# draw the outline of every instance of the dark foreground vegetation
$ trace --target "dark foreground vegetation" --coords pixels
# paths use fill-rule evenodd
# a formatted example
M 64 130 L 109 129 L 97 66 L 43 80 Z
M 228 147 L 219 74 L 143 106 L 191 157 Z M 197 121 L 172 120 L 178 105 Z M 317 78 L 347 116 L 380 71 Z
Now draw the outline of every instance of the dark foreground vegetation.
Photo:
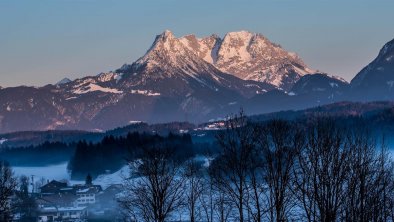
M 11 167 L 5 161 L 0 161 L 0 221 L 5 222 L 11 221 L 15 221 L 15 215 L 18 215 L 18 221 L 24 221 L 28 222 L 37 220 L 37 206 L 33 196 L 29 193 L 28 189 L 29 183 L 29 178 L 22 176 L 19 178 L 15 178 L 12 171 Z
M 76 179 L 84 179 L 88 173 L 93 177 L 97 177 L 98 175 L 116 171 L 128 163 L 126 161 L 132 161 L 141 158 L 143 151 L 147 147 L 152 147 L 163 146 L 173 150 L 174 154 L 171 158 L 182 160 L 189 158 L 194 154 L 192 141 L 190 135 L 186 134 L 182 135 L 175 135 L 170 133 L 168 136 L 164 137 L 163 136 L 140 133 L 135 132 L 123 137 L 106 136 L 101 142 L 95 144 L 82 141 L 77 143 L 75 152 L 70 161 L 68 168 L 71 172 L 71 178 Z
M 307 118 L 302 121 L 280 120 L 270 120 L 262 122 L 250 122 L 242 113 L 229 119 L 222 130 L 217 131 L 214 145 L 208 146 L 193 144 L 189 134 L 161 136 L 137 133 L 131 133 L 124 137 L 108 136 L 98 143 L 94 144 L 81 141 L 77 145 L 69 166 L 75 177 L 85 177 L 87 172 L 94 176 L 109 170 L 115 170 L 122 164 L 129 164 L 130 174 L 124 181 L 122 194 L 118 196 L 118 217 L 125 221 L 151 221 L 155 222 L 174 221 L 238 221 L 242 222 L 281 221 L 394 221 L 394 186 L 393 163 L 387 149 L 384 137 L 370 131 L 367 125 L 360 124 L 356 127 L 334 118 L 320 117 Z M 13 211 L 7 201 L 16 193 L 23 194 L 22 189 L 12 174 L 11 168 L 2 163 L 0 174 L 0 215 L 6 222 Z
M 169 131 L 166 136 L 162 135 L 136 132 L 125 134 L 125 136 L 115 136 L 113 135 L 105 136 L 99 141 L 94 143 L 90 141 L 82 140 L 75 142 L 66 143 L 62 142 L 45 142 L 36 146 L 8 147 L 0 148 L 0 160 L 6 160 L 11 166 L 45 166 L 68 162 L 68 169 L 70 170 L 72 179 L 83 180 L 87 174 L 91 174 L 95 179 L 99 174 L 112 173 L 118 170 L 127 164 L 127 161 L 139 159 L 144 147 L 157 146 L 162 146 L 171 147 L 176 154 L 173 158 L 180 158 L 184 159 L 208 150 L 217 150 L 217 146 L 213 145 L 209 142 L 192 142 L 192 137 L 188 134 L 174 134 Z
M 384 141 L 377 138 L 372 138 L 366 128 L 346 128 L 327 118 L 312 119 L 306 124 L 280 120 L 271 120 L 262 124 L 249 124 L 242 114 L 228 121 L 226 129 L 218 133 L 217 140 L 221 148 L 219 153 L 207 155 L 208 167 L 204 167 L 194 159 L 183 161 L 174 160 L 170 149 L 152 147 L 144 150 L 144 154 L 137 166 L 135 162 L 129 162 L 137 179 L 133 177 L 125 181 L 125 195 L 119 200 L 128 221 L 165 221 L 186 215 L 188 221 L 328 221 L 392 221 L 394 213 L 394 183 L 392 162 L 384 145 Z

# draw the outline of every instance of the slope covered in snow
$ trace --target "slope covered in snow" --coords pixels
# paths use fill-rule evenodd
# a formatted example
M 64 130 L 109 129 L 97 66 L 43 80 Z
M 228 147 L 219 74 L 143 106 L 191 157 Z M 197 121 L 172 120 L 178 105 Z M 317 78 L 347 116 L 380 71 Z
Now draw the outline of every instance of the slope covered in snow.
M 43 177 L 45 181 L 48 180 L 68 181 L 70 185 L 79 184 L 84 184 L 86 181 L 71 180 L 70 173 L 67 169 L 68 162 L 45 166 L 13 166 L 12 168 L 16 176 L 20 176 L 24 175 L 29 177 L 33 176 L 35 179 L 35 181 L 40 181 Z M 127 165 L 115 172 L 108 174 L 104 174 L 100 175 L 92 181 L 94 184 L 101 185 L 104 189 L 113 184 L 122 184 L 125 177 L 127 177 L 130 171 Z
M 245 80 L 251 80 L 269 83 L 277 87 L 287 90 L 303 75 L 316 72 L 308 68 L 302 60 L 294 53 L 285 51 L 280 45 L 270 42 L 267 38 L 260 34 L 243 31 L 237 32 L 228 32 L 223 39 L 215 35 L 203 38 L 198 38 L 193 35 L 188 35 L 178 39 L 192 51 L 207 62 L 213 65 L 220 70 L 238 77 Z
M 131 65 L 125 65 L 116 72 L 125 74 L 121 83 L 121 87 L 126 88 L 131 88 L 144 91 L 148 90 L 157 92 L 164 96 L 183 95 L 192 95 L 202 90 L 205 92 L 233 91 L 247 97 L 255 96 L 256 92 L 262 93 L 273 87 L 269 84 L 262 84 L 256 83 L 253 87 L 247 86 L 248 84 L 240 79 L 226 73 L 220 70 L 213 64 L 209 62 L 209 46 L 214 42 L 207 40 L 200 40 L 204 43 L 196 43 L 197 50 L 190 47 L 189 41 L 191 37 L 176 38 L 171 31 L 166 30 L 155 38 L 154 42 L 145 55 L 140 58 Z M 201 49 L 201 53 L 197 52 Z
M 122 91 L 115 89 L 102 87 L 98 85 L 91 83 L 89 85 L 82 87 L 84 88 L 79 88 L 73 91 L 73 93 L 78 94 L 83 94 L 91 92 L 99 91 L 108 93 L 112 93 L 119 94 L 123 93 Z

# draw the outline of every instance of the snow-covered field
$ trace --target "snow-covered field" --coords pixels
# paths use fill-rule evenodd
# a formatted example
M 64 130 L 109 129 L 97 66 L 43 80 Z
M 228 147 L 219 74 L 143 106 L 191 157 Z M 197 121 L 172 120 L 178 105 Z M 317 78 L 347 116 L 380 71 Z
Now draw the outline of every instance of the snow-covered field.
M 111 174 L 107 174 L 98 176 L 93 182 L 94 184 L 98 184 L 105 188 L 112 184 L 120 184 L 122 183 L 124 178 L 128 176 L 130 171 L 129 167 L 126 165 L 116 172 Z
M 67 180 L 71 184 L 80 184 L 85 182 L 82 181 L 71 180 L 69 172 L 67 170 L 67 162 L 59 164 L 39 167 L 13 167 L 13 170 L 16 176 L 24 175 L 29 177 L 34 176 L 35 180 L 38 180 L 42 178 L 46 180 Z M 101 175 L 94 180 L 92 183 L 100 185 L 105 189 L 107 187 L 112 184 L 118 184 L 122 183 L 124 176 L 128 174 L 129 171 L 128 166 L 124 166 L 123 168 L 118 171 L 114 173 L 110 174 Z

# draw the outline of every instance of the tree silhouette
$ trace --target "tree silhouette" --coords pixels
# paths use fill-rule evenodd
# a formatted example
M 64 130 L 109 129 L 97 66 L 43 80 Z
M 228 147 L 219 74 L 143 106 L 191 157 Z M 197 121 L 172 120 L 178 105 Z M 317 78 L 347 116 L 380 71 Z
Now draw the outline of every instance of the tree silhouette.
M 85 183 L 87 185 L 92 185 L 93 183 L 92 182 L 92 178 L 90 174 L 90 173 L 86 176 Z
M 15 193 L 17 185 L 17 181 L 13 174 L 11 167 L 4 161 L 0 161 L 0 221 L 6 221 L 4 222 L 11 221 L 12 219 L 12 215 L 10 199 L 13 194 Z

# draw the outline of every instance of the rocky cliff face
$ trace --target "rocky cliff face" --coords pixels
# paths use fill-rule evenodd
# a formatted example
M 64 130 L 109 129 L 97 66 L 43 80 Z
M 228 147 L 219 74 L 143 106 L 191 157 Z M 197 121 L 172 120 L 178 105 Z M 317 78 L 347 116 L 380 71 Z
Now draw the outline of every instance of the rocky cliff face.
M 157 90 L 162 96 L 167 96 L 192 94 L 202 89 L 217 92 L 230 89 L 236 91 L 245 97 L 249 97 L 253 96 L 257 93 L 263 93 L 274 87 L 269 84 L 258 83 L 253 85 L 249 85 L 245 82 L 241 80 L 223 72 L 199 56 L 198 52 L 184 44 L 184 39 L 177 39 L 170 31 L 166 31 L 157 36 L 153 44 L 144 56 L 140 58 L 131 65 L 126 65 L 117 71 L 125 77 L 120 85 L 124 88 L 133 88 L 141 90 Z
M 180 41 L 192 51 L 194 51 L 197 55 L 223 72 L 231 74 L 245 80 L 251 80 L 268 83 L 288 91 L 300 77 L 306 74 L 314 73 L 315 71 L 308 68 L 302 60 L 294 53 L 288 52 L 278 45 L 271 42 L 263 35 L 244 31 L 227 33 L 223 39 L 215 35 L 199 39 L 193 35 L 190 35 L 180 38 Z

